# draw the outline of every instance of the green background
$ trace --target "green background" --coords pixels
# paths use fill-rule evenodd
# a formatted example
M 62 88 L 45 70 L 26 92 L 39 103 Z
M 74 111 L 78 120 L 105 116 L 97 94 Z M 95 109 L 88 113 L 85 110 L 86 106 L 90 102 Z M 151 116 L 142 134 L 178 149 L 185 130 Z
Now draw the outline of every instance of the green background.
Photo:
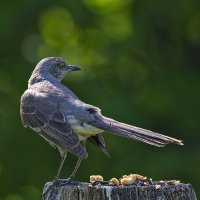
M 199 131 L 200 105 L 200 1 L 194 1 L 178 0 L 174 1 L 164 0 L 77 0 L 73 1 L 33 0 L 14 0 L 1 2 L 0 11 L 0 129 L 0 200 L 34 200 L 39 199 L 45 182 L 53 179 L 60 159 L 59 153 L 33 131 L 23 127 L 20 120 L 19 111 L 20 96 L 27 87 L 27 82 L 35 65 L 40 59 L 50 56 L 62 56 L 71 64 L 81 66 L 83 70 L 69 74 L 63 82 L 85 102 L 100 107 L 103 114 L 121 121 L 169 135 L 184 140 L 184 146 L 170 145 L 164 148 L 158 148 L 137 142 L 131 141 L 105 133 L 106 145 L 112 158 L 108 158 L 95 147 L 90 144 L 87 145 L 89 156 L 82 164 L 75 179 L 81 181 L 88 181 L 91 174 L 101 174 L 107 180 L 113 177 L 120 177 L 124 174 L 138 173 L 156 180 L 177 179 L 193 185 L 198 196 L 200 192 L 200 149 L 199 145 L 200 135 Z M 69 155 L 63 168 L 61 178 L 68 177 L 76 161 L 75 156 Z

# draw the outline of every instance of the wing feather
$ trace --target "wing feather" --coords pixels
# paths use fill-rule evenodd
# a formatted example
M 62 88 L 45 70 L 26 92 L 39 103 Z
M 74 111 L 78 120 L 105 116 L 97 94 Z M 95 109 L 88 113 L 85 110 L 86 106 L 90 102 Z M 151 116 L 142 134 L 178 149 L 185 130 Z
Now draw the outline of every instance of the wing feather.
M 42 112 L 37 109 L 36 106 L 23 106 L 25 105 L 21 106 L 21 117 L 23 125 L 27 127 L 28 126 L 38 132 L 42 136 L 49 141 L 59 147 L 61 147 L 66 150 L 75 155 L 82 158 L 86 158 L 87 157 L 87 153 L 85 148 L 80 142 L 77 135 L 76 135 L 70 127 L 68 123 L 66 122 L 64 114 L 60 111 L 57 111 L 52 114 L 53 113 L 47 114 L 46 112 Z

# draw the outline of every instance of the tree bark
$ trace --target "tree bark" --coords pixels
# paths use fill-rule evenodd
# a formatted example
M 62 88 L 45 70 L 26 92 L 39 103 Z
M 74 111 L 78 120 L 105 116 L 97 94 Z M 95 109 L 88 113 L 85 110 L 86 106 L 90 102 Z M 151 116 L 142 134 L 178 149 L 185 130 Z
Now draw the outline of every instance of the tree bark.
M 133 185 L 125 186 L 119 185 L 121 186 L 112 186 L 106 185 L 108 186 L 99 185 L 93 186 L 88 183 L 84 183 L 68 184 L 63 186 L 51 187 L 52 183 L 50 182 L 45 184 L 44 191 L 48 188 L 50 189 L 43 196 L 43 200 L 195 200 L 197 199 L 192 185 L 182 183 L 174 185 L 163 184 L 159 187 L 156 187 L 156 185 L 140 186 Z

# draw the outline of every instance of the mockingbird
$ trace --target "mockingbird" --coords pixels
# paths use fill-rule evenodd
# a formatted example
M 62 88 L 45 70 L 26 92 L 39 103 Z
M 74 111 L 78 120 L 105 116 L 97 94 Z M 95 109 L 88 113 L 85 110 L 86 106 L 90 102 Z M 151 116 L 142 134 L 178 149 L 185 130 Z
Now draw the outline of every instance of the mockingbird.
M 58 181 L 59 175 L 68 151 L 69 152 L 78 157 L 77 163 L 71 175 L 68 179 L 68 181 L 73 179 L 82 160 L 88 156 L 85 145 L 87 140 L 91 142 L 101 149 L 105 154 L 109 156 L 108 152 L 107 152 L 103 136 L 101 133 L 105 131 L 116 135 L 150 144 L 158 147 L 162 147 L 170 143 L 174 143 L 182 146 L 182 141 L 177 139 L 147 130 L 123 123 L 113 120 L 102 115 L 100 109 L 92 105 L 87 104 L 83 102 L 71 91 L 60 82 L 68 72 L 73 71 L 80 70 L 78 66 L 68 65 L 62 58 L 56 57 L 49 57 L 40 61 L 36 66 L 28 82 L 28 88 L 24 93 L 21 98 L 20 113 L 22 122 L 25 127 L 30 127 L 51 144 L 58 148 L 62 158 L 54 182 Z

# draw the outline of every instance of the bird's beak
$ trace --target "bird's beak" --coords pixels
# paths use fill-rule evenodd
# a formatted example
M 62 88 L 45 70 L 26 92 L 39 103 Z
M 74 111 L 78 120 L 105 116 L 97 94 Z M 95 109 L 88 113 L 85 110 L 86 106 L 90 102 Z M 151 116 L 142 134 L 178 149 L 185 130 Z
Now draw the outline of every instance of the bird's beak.
M 81 69 L 81 68 L 77 66 L 71 65 L 69 65 L 69 69 L 72 71 L 82 70 Z

